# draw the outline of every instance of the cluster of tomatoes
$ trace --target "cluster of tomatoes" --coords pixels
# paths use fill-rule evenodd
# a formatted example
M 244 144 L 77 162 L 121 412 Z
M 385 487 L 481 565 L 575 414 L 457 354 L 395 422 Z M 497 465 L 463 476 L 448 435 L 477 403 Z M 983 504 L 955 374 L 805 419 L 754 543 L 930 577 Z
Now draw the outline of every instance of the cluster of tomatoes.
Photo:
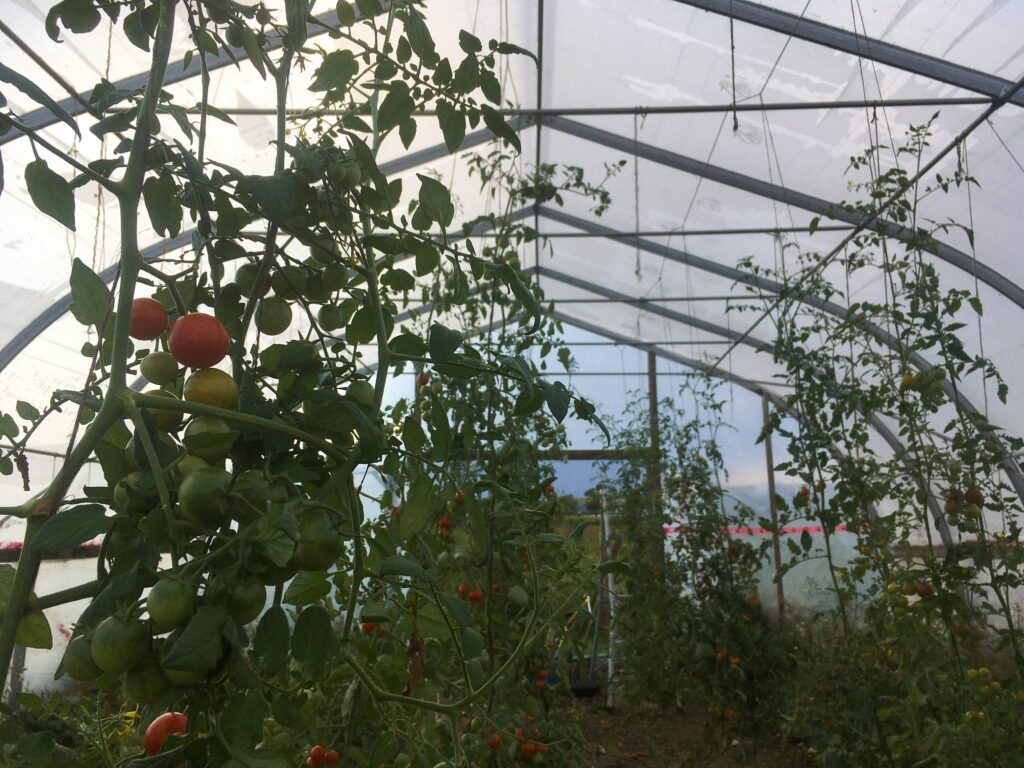
M 526 731 L 533 723 L 533 718 L 529 717 L 525 718 L 523 727 L 517 727 L 514 732 L 520 755 L 523 759 L 538 764 L 542 763 L 548 750 L 547 745 L 542 741 L 544 737 L 541 731 L 535 727 L 527 736 Z
M 300 571 L 321 571 L 335 562 L 343 547 L 342 537 L 326 511 L 310 508 L 298 513 L 294 555 L 284 566 L 252 557 L 235 570 L 214 576 L 165 574 L 151 587 L 144 603 L 148 621 L 134 608 L 117 612 L 70 641 L 62 662 L 65 675 L 82 683 L 107 675 L 122 675 L 126 698 L 136 704 L 154 704 L 170 686 L 201 683 L 212 670 L 179 669 L 164 663 L 200 603 L 221 606 L 239 627 L 254 621 L 265 608 L 268 587 L 283 583 Z M 142 529 L 140 524 L 161 506 L 153 475 L 155 457 L 166 480 L 171 482 L 174 537 L 180 547 L 187 547 L 195 537 L 208 535 L 235 521 L 240 527 L 254 522 L 269 505 L 287 502 L 290 492 L 256 468 L 233 474 L 224 467 L 238 434 L 225 420 L 207 415 L 195 415 L 183 426 L 182 412 L 153 406 L 151 401 L 144 404 L 156 429 L 147 434 L 152 446 L 143 452 L 137 444 L 138 432 L 125 447 L 126 473 L 112 487 L 110 503 L 116 513 L 104 543 L 104 557 L 115 564 L 121 555 L 131 558 Z M 214 367 L 226 357 L 231 343 L 227 329 L 216 317 L 199 312 L 182 315 L 171 324 L 167 310 L 154 298 L 135 299 L 128 328 L 132 338 L 143 341 L 166 340 L 166 349 L 152 351 L 141 360 L 140 373 L 157 388 L 143 394 L 170 400 L 183 400 L 232 412 L 238 407 L 239 389 L 232 376 Z M 182 382 L 181 367 L 194 369 Z
M 481 587 L 472 588 L 466 583 L 461 583 L 457 588 L 457 592 L 460 597 L 464 599 L 468 599 L 471 604 L 476 605 L 483 602 L 485 595 L 484 591 Z
M 309 751 L 305 764 L 311 768 L 318 768 L 322 765 L 331 766 L 337 765 L 340 760 L 339 754 L 335 749 L 327 750 L 321 745 L 314 745 Z
M 533 677 L 533 686 L 535 690 L 542 691 L 546 689 L 548 683 L 549 675 L 547 670 L 543 669 L 536 671 Z

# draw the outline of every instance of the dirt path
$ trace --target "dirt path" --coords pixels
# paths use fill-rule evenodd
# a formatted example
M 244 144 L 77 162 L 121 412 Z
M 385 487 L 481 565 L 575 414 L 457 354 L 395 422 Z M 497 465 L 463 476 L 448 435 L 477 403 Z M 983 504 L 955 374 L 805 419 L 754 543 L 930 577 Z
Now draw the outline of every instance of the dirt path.
M 676 710 L 663 711 L 655 708 L 629 711 L 608 711 L 596 703 L 580 704 L 580 711 L 587 740 L 585 768 L 810 768 L 813 764 L 803 751 L 793 746 L 762 742 L 757 744 L 751 739 L 711 735 L 706 732 L 703 718 L 695 713 Z

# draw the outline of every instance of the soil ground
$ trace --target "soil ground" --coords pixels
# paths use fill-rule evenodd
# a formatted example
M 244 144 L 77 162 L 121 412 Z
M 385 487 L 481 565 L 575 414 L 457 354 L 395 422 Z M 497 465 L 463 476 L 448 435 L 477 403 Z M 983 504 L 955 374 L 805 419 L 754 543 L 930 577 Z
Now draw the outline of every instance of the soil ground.
M 700 714 L 684 710 L 651 708 L 627 711 L 606 709 L 598 701 L 580 702 L 580 714 L 587 741 L 586 762 L 581 768 L 809 768 L 814 764 L 797 745 L 782 744 L 776 739 L 758 741 L 734 735 L 712 735 L 707 732 L 704 719 Z

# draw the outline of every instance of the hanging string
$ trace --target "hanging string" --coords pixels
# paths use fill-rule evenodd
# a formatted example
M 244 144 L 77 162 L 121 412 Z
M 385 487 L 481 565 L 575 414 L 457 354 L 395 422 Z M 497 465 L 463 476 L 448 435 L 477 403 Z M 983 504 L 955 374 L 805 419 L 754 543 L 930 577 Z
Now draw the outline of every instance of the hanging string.
M 729 19 L 730 43 L 731 72 L 732 88 L 733 126 L 733 131 L 737 132 L 739 127 L 736 106 L 737 102 L 736 95 L 736 77 L 735 54 L 734 20 L 733 11 L 733 2 L 730 0 Z
M 639 178 L 638 140 L 639 124 L 639 115 L 634 112 L 633 119 L 634 170 L 633 176 L 634 186 L 634 209 L 635 241 L 635 267 L 634 272 L 638 282 L 641 275 L 641 252 L 639 243 L 640 239 Z

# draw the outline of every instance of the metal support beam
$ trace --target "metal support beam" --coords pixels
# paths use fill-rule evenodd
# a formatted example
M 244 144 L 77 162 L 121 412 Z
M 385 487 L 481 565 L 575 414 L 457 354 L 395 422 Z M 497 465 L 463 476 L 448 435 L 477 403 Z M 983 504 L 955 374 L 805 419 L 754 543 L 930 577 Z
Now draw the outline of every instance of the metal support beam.
M 560 132 L 665 166 L 824 216 L 858 226 L 863 225 L 870 217 L 845 210 L 842 205 L 805 194 L 699 160 L 644 143 L 634 143 L 633 139 L 560 117 L 552 117 L 541 120 L 544 125 Z M 1024 310 L 1024 289 L 995 270 L 962 251 L 935 239 L 933 248 L 929 249 L 936 257 L 964 271 L 971 278 L 975 277 Z M 909 242 L 917 238 L 914 232 L 891 221 L 879 219 L 871 223 L 870 229 L 901 241 Z
M 940 108 L 950 106 L 972 106 L 988 104 L 992 100 L 984 97 L 961 97 L 957 98 L 927 98 L 828 100 L 798 102 L 702 104 L 698 105 L 654 105 L 598 107 L 495 108 L 495 112 L 505 117 L 592 116 L 629 116 L 711 114 L 739 112 L 754 113 L 781 111 L 803 111 L 845 109 L 857 110 L 914 107 Z M 326 109 L 311 106 L 286 109 L 288 118 L 309 118 L 323 116 L 345 116 L 349 111 L 334 108 Z M 219 111 L 230 116 L 273 116 L 277 114 L 275 109 L 268 107 L 218 107 Z M 413 118 L 431 118 L 437 116 L 438 110 L 424 109 L 413 113 Z M 188 108 L 185 113 L 198 113 L 198 108 Z M 109 112 L 123 111 L 116 107 Z
M 674 0 L 680 3 L 728 17 L 782 34 L 874 61 L 967 90 L 995 98 L 1014 84 L 1010 81 L 939 58 L 901 47 L 879 40 L 747 0 Z M 1024 106 L 1024 94 L 1018 94 L 1009 101 L 1019 106 Z

